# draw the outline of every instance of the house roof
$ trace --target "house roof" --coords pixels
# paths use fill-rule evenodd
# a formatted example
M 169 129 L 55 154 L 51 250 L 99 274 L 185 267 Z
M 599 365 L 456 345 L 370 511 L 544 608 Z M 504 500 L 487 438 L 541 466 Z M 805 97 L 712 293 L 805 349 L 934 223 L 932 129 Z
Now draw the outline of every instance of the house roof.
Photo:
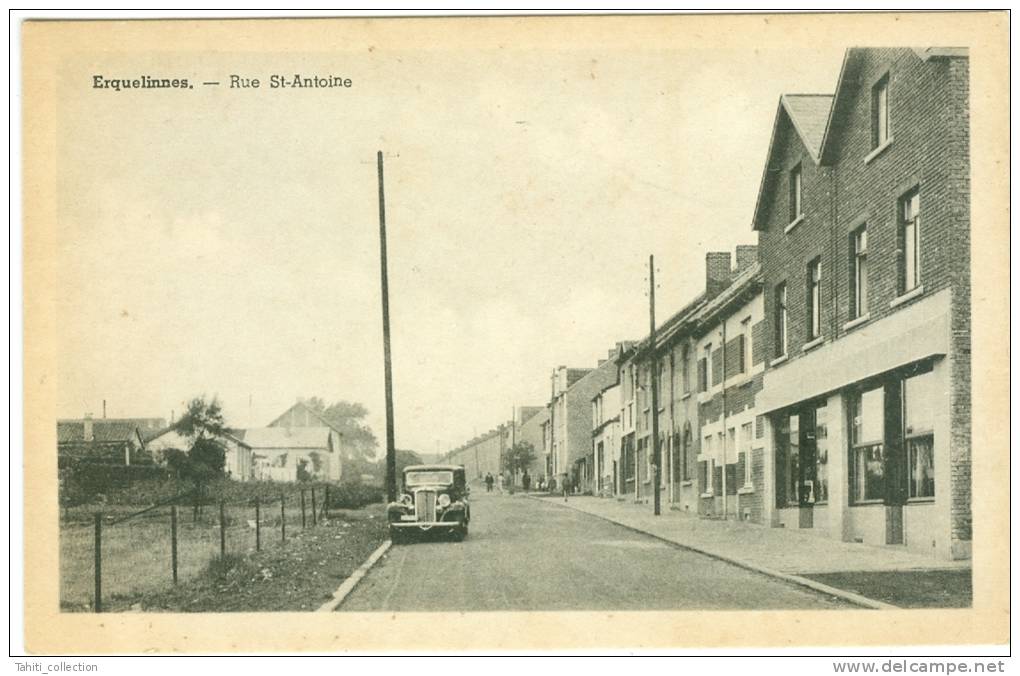
M 298 401 L 279 416 L 267 425 L 267 427 L 273 427 L 278 426 L 281 421 L 292 411 L 296 408 L 300 408 L 309 413 L 323 426 L 328 427 L 342 436 L 344 432 L 320 413 L 302 401 Z
M 144 436 L 144 440 L 146 444 L 154 441 L 159 440 L 163 443 L 169 443 L 184 442 L 188 440 L 188 437 L 180 433 L 173 424 L 150 435 Z M 241 439 L 237 433 L 239 432 L 243 433 L 243 430 L 230 430 L 221 436 L 243 446 L 250 446 Z M 183 444 L 181 448 L 183 451 Z
M 236 431 L 239 438 L 243 443 L 253 449 L 295 449 L 299 448 L 318 449 L 328 449 L 331 428 L 324 426 L 320 427 L 278 427 L 250 428 Z
M 65 419 L 57 421 L 57 433 L 58 443 L 70 443 L 90 441 L 98 443 L 111 443 L 124 442 L 136 439 L 136 433 L 142 434 L 143 438 L 147 433 L 165 427 L 165 420 L 158 418 L 126 418 L 120 419 L 101 418 L 91 420 L 92 426 L 92 439 L 87 440 L 84 434 L 86 419 Z
M 828 123 L 834 95 L 824 94 L 784 94 L 780 98 L 773 126 L 772 133 L 753 214 L 753 228 L 758 231 L 761 212 L 764 205 L 764 198 L 770 175 L 770 169 L 783 119 L 789 120 L 792 127 L 816 164 L 820 163 L 820 154 Z
M 731 284 L 722 292 L 701 308 L 692 318 L 700 328 L 713 321 L 733 303 L 741 301 L 748 291 L 755 291 L 760 287 L 762 280 L 762 271 L 760 263 L 756 262 L 736 275 Z

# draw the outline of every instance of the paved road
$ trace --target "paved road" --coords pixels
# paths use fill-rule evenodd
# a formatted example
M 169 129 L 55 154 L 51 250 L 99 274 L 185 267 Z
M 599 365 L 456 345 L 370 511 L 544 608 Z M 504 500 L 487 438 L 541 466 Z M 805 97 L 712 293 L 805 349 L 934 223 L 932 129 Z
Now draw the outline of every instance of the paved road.
M 469 611 L 524 610 L 834 609 L 848 607 L 836 599 L 679 548 L 583 513 L 519 496 L 489 495 L 477 490 L 473 495 L 470 535 L 463 543 L 434 540 L 394 546 L 344 602 L 339 611 Z

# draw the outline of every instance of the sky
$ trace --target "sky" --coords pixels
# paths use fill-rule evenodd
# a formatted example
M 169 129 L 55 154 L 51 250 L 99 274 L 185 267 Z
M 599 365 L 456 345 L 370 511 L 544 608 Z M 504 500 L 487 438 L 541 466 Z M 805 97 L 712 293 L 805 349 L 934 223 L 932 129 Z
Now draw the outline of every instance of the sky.
M 219 396 L 230 425 L 264 426 L 302 396 L 362 402 L 381 441 L 384 416 L 376 150 L 385 152 L 396 445 L 425 452 L 446 451 L 510 418 L 514 406 L 544 404 L 554 366 L 593 367 L 618 341 L 643 337 L 648 329 L 647 258 L 655 254 L 658 316 L 662 321 L 703 289 L 705 252 L 756 242 L 750 223 L 779 97 L 783 93 L 832 93 L 844 50 L 690 49 L 676 47 L 629 50 L 567 43 L 542 49 L 397 49 L 275 53 L 90 53 L 67 65 L 60 80 L 58 159 L 59 270 L 54 292 L 60 318 L 57 416 L 100 415 L 105 398 L 109 417 L 169 417 L 194 395 Z M 197 86 L 187 91 L 100 91 L 90 89 L 92 74 L 111 76 L 166 75 L 227 82 L 231 73 L 262 80 L 259 90 Z M 350 76 L 351 89 L 270 90 L 270 73 Z

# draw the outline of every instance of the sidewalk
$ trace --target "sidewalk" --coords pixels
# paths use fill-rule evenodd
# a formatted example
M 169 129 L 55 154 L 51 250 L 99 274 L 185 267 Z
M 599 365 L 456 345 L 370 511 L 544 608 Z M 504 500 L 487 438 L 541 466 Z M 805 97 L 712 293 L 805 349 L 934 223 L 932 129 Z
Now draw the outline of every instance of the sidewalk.
M 664 503 L 661 516 L 654 516 L 651 505 L 620 501 L 614 498 L 573 496 L 565 503 L 562 497 L 536 498 L 542 501 L 584 512 L 654 536 L 719 558 L 794 575 L 854 572 L 894 572 L 928 570 L 966 570 L 970 568 L 971 561 L 942 561 L 912 553 L 900 548 L 841 542 L 805 532 L 767 527 L 742 522 L 702 519 L 697 516 L 673 511 Z

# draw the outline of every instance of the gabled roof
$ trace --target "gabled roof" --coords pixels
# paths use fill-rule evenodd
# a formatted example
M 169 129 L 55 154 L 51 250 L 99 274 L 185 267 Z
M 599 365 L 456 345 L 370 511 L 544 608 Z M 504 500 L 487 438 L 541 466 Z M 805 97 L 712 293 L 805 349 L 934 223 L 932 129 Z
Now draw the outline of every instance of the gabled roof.
M 165 420 L 158 418 L 135 418 L 115 419 L 100 418 L 91 420 L 92 426 L 92 439 L 86 441 L 84 431 L 86 419 L 66 419 L 57 421 L 57 433 L 58 443 L 70 443 L 91 441 L 97 443 L 117 443 L 138 440 L 138 435 L 165 427 Z
M 302 401 L 298 401 L 279 416 L 267 425 L 267 427 L 275 427 L 279 425 L 283 419 L 294 409 L 299 408 L 306 412 L 320 424 L 313 427 L 325 426 L 330 428 L 337 433 L 343 436 L 343 431 L 314 409 Z
M 329 445 L 329 436 L 332 429 L 323 425 L 322 427 L 278 427 L 250 428 L 242 430 L 238 430 L 240 438 L 244 444 L 256 450 L 261 449 L 327 449 Z
M 159 440 L 164 443 L 173 445 L 179 443 L 182 445 L 174 446 L 184 450 L 184 444 L 190 439 L 185 435 L 181 434 L 173 424 L 150 435 L 145 436 L 144 440 L 146 444 Z M 243 434 L 243 430 L 230 430 L 221 435 L 226 439 L 230 440 L 242 446 L 250 446 L 239 437 L 237 433 Z
M 820 164 L 821 150 L 832 106 L 833 96 L 828 94 L 784 94 L 780 98 L 776 113 L 771 137 L 753 215 L 753 229 L 759 229 L 759 220 L 770 173 L 769 169 L 776 146 L 779 130 L 784 117 L 789 120 L 815 164 Z
M 857 64 L 862 56 L 868 52 L 871 48 L 850 48 L 845 51 L 832 102 L 819 150 L 819 161 L 824 162 L 828 161 L 831 150 L 835 116 L 841 108 L 846 96 L 849 85 L 853 82 Z M 938 47 L 910 48 L 917 57 L 926 62 L 933 59 L 956 58 L 968 58 L 968 48 Z

